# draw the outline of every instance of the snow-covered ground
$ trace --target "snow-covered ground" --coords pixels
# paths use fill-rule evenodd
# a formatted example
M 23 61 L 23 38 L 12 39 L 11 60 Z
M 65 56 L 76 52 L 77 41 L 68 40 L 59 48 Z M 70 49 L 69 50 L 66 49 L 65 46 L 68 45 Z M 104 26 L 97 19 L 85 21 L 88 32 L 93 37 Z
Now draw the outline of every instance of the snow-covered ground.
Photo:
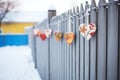
M 39 75 L 37 71 L 34 67 L 34 63 L 33 63 L 31 51 L 29 47 L 27 46 L 21 46 L 17 47 L 15 46 L 9 47 L 11 46 L 7 46 L 5 47 L 0 47 L 0 80 L 41 80 Z

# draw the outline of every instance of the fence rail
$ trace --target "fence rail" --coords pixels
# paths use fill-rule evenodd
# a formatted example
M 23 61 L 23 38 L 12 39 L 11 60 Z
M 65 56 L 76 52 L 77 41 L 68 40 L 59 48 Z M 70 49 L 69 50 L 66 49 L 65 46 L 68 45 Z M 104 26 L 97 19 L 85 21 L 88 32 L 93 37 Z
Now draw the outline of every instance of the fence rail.
M 36 46 L 35 51 L 36 58 L 35 56 L 35 58 L 36 66 L 41 76 L 42 80 L 120 80 L 120 22 L 120 7 L 119 3 L 120 1 L 115 0 L 111 0 L 107 3 L 106 4 L 105 0 L 100 0 L 98 6 L 96 6 L 95 0 L 92 0 L 91 5 L 92 10 L 91 11 L 89 17 L 89 23 L 95 23 L 97 28 L 97 31 L 95 35 L 92 39 L 88 40 L 87 40 L 80 34 L 79 29 L 79 25 L 87 22 L 87 17 L 79 18 L 84 15 L 85 15 L 86 11 L 88 8 L 88 2 L 85 3 L 85 9 L 81 3 L 80 7 L 73 8 L 73 9 L 58 16 L 53 17 L 50 21 L 50 24 L 47 18 L 46 20 L 45 20 L 34 28 L 38 28 L 43 29 L 48 27 L 49 26 L 53 31 L 57 30 L 58 26 L 57 22 L 60 21 L 60 31 L 64 33 L 68 32 L 70 28 L 68 27 L 69 17 L 73 23 L 71 23 L 71 31 L 75 33 L 75 39 L 71 45 L 66 44 L 64 37 L 58 42 L 55 39 L 53 33 L 48 40 L 43 41 L 37 37 L 35 38 L 35 42 L 34 46 Z

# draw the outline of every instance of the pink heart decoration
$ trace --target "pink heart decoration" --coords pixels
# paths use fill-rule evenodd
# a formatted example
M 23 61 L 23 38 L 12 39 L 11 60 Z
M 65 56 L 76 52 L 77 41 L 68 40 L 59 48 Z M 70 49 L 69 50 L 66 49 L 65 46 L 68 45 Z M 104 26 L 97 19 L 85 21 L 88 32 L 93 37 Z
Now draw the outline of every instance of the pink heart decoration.
M 35 36 L 40 36 L 38 35 L 42 32 L 38 29 L 33 29 L 33 32 Z
M 52 32 L 52 29 L 48 28 L 49 29 L 45 29 L 45 34 L 47 38 L 49 38 Z
M 87 27 L 86 24 L 81 24 L 79 28 L 79 30 L 84 37 L 88 40 L 90 39 L 95 35 L 96 31 L 96 25 L 94 23 L 90 23 Z

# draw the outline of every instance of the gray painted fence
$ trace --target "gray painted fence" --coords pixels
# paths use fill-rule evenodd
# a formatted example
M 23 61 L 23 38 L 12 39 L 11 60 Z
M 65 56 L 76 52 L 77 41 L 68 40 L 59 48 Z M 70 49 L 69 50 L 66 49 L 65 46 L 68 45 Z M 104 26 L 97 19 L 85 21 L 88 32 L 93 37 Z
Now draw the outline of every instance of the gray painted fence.
M 116 0 L 110 0 L 107 4 L 105 0 L 100 0 L 98 6 L 96 6 L 95 0 L 92 0 L 91 5 L 92 10 L 91 10 L 89 18 L 90 18 L 90 22 L 91 22 L 95 23 L 97 27 L 97 31 L 95 36 L 91 39 L 89 41 L 87 40 L 80 34 L 79 29 L 79 25 L 83 23 L 86 23 L 87 18 L 85 17 L 82 19 L 79 18 L 84 15 L 88 7 L 88 3 L 87 1 L 85 5 L 85 9 L 84 10 L 82 3 L 79 8 L 78 6 L 75 8 L 58 16 L 53 17 L 50 21 L 50 24 L 47 18 L 46 20 L 45 20 L 38 25 L 35 26 L 35 28 L 46 29 L 44 28 L 50 27 L 53 31 L 54 32 L 57 28 L 58 26 L 57 21 L 61 21 L 60 25 L 60 29 L 63 33 L 68 32 L 68 20 L 69 16 L 70 18 L 73 23 L 73 25 L 71 22 L 71 29 L 75 34 L 75 39 L 72 45 L 67 45 L 65 41 L 64 36 L 58 43 L 55 39 L 53 33 L 52 34 L 48 40 L 43 41 L 38 37 L 37 36 L 34 40 L 34 46 L 35 61 L 36 67 L 38 70 L 42 79 L 43 80 L 120 80 L 120 3 Z

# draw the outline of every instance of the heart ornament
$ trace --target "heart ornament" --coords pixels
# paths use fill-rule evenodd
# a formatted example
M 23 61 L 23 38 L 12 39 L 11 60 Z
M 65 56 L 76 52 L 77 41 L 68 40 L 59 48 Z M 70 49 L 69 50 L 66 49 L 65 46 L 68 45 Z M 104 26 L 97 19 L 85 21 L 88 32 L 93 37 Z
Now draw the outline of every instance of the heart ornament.
M 49 29 L 45 29 L 45 34 L 47 38 L 49 38 L 52 32 L 52 29 L 48 28 Z
M 94 23 L 90 23 L 87 27 L 85 24 L 81 24 L 79 28 L 80 33 L 88 40 L 90 39 L 95 35 L 96 31 L 96 25 Z
M 38 29 L 33 29 L 33 32 L 35 36 L 39 36 L 41 33 L 42 32 Z
M 39 36 L 41 39 L 42 40 L 44 41 L 47 37 L 45 33 L 41 33 Z
M 74 40 L 75 36 L 73 32 L 68 32 L 64 34 L 64 39 L 65 37 L 66 42 L 68 45 L 72 44 L 73 40 Z
M 62 38 L 62 32 L 58 31 L 56 31 L 55 33 L 54 31 L 54 36 L 57 42 L 58 41 Z

